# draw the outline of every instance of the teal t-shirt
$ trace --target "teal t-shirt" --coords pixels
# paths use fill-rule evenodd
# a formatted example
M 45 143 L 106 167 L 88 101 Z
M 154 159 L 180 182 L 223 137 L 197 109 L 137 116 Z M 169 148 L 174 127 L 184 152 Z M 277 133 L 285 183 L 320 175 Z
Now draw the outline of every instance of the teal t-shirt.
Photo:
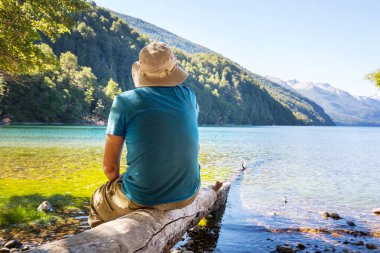
M 123 177 L 122 190 L 127 197 L 141 205 L 155 205 L 180 201 L 188 198 L 195 194 L 200 184 L 200 174 L 198 164 L 198 128 L 197 121 L 198 115 L 196 98 L 194 92 L 187 86 L 178 85 L 173 87 L 145 87 L 127 91 L 120 94 L 114 100 L 109 116 L 106 133 L 124 137 L 127 148 L 127 170 Z

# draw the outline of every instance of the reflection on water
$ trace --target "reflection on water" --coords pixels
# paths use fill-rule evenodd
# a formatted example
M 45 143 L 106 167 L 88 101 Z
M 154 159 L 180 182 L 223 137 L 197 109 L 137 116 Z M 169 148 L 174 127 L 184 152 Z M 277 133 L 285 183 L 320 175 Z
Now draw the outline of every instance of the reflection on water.
M 352 245 L 360 241 L 376 243 L 380 247 L 380 239 L 369 236 L 357 238 L 346 233 L 340 234 L 346 230 L 368 233 L 380 233 L 380 217 L 374 215 L 371 210 L 380 206 L 380 163 L 378 152 L 380 148 L 380 128 L 306 127 L 259 127 L 257 128 L 210 128 L 203 131 L 204 141 L 210 144 L 216 152 L 231 151 L 224 153 L 234 168 L 239 168 L 235 161 L 242 159 L 248 162 L 249 167 L 242 178 L 233 184 L 228 201 L 217 246 L 216 252 L 267 252 L 275 249 L 276 244 L 287 244 L 295 246 L 299 243 L 304 243 L 309 250 L 317 250 L 325 247 L 338 250 L 348 249 L 365 251 L 367 247 Z M 326 219 L 320 214 L 327 211 L 336 212 L 345 219 L 338 220 Z M 353 221 L 356 226 L 350 226 L 347 222 Z

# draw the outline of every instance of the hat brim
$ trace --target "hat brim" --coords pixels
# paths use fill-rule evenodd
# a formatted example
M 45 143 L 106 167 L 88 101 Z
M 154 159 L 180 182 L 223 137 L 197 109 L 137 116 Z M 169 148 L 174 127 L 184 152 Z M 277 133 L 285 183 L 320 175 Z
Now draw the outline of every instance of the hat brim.
M 148 77 L 143 75 L 139 70 L 139 64 L 140 64 L 137 60 L 132 66 L 132 76 L 134 83 L 136 87 L 157 86 L 176 86 L 180 84 L 185 81 L 189 74 L 187 72 L 177 65 L 174 71 L 169 74 L 168 76 L 162 77 Z

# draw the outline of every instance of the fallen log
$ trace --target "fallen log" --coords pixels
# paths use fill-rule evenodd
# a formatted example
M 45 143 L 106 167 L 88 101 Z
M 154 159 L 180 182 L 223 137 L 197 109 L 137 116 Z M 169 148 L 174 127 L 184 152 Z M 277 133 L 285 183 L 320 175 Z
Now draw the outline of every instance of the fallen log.
M 151 209 L 140 209 L 132 213 L 109 222 L 100 225 L 94 228 L 73 236 L 43 245 L 27 252 L 68 252 L 73 253 L 78 252 L 82 253 L 91 252 L 126 252 L 130 253 L 139 252 L 168 252 L 182 237 L 189 228 L 193 227 L 204 217 L 214 210 L 219 208 L 226 203 L 227 195 L 230 188 L 230 181 L 223 183 L 217 183 L 212 187 L 202 188 L 193 203 L 185 208 L 166 211 L 162 211 Z

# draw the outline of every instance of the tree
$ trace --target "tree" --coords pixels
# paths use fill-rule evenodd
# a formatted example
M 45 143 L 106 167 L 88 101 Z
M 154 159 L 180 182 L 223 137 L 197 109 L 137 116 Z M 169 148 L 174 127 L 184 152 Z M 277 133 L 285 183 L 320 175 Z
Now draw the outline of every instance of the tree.
M 377 69 L 377 70 L 371 73 L 366 76 L 367 79 L 373 82 L 375 82 L 376 86 L 380 88 L 380 69 Z
M 115 96 L 122 92 L 122 91 L 119 87 L 117 83 L 111 78 L 108 83 L 106 87 L 103 90 L 103 91 L 106 96 L 112 100 L 116 97 Z
M 0 0 L 0 74 L 7 78 L 11 78 L 16 75 L 25 74 L 29 74 L 51 69 L 57 65 L 56 59 L 48 56 L 38 43 L 42 39 L 41 35 L 49 38 L 53 41 L 57 39 L 62 33 L 69 32 L 71 27 L 75 24 L 72 14 L 80 11 L 86 9 L 87 3 L 83 0 Z

